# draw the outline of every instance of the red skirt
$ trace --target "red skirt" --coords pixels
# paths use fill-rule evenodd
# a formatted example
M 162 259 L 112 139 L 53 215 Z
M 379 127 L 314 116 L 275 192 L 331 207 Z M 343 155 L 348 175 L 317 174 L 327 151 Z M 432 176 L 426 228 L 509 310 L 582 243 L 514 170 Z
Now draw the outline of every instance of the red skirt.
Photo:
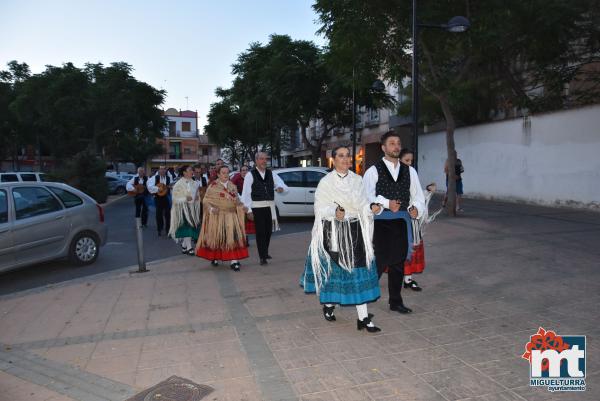
M 199 247 L 196 253 L 197 256 L 209 260 L 219 260 L 224 261 L 235 260 L 239 260 L 244 259 L 249 257 L 249 253 L 246 247 L 229 250 L 207 249 L 209 248 Z
M 419 245 L 413 247 L 413 251 L 412 256 L 410 261 L 407 260 L 404 265 L 404 274 L 407 275 L 418 273 L 422 273 L 425 267 L 424 248 L 422 240 Z
M 246 219 L 245 224 L 245 228 L 246 234 L 256 234 L 256 230 L 254 221 L 247 218 Z

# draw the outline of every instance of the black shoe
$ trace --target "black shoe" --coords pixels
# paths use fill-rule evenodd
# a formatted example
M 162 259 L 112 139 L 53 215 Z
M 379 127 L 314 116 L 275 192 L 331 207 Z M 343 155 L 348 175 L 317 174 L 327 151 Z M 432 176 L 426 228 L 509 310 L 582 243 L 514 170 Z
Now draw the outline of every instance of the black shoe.
M 371 322 L 370 318 L 366 316 L 362 321 L 357 319 L 357 329 L 360 330 L 365 329 L 370 333 L 380 332 L 382 330 L 381 329 L 375 326 L 368 326 Z
M 161 237 L 162 236 L 162 232 L 160 231 L 158 231 L 158 237 Z
M 212 266 L 218 266 L 219 264 L 217 260 L 212 260 L 211 263 Z
M 230 268 L 234 271 L 239 272 L 240 270 L 240 266 L 241 266 L 239 262 L 235 262 L 230 265 Z
M 187 254 L 191 256 L 195 256 L 196 254 L 195 250 L 194 248 L 190 248 L 187 252 Z
M 261 267 L 263 265 L 267 265 L 268 263 L 266 259 L 260 259 L 260 263 Z
M 184 248 L 186 247 L 181 246 L 181 250 L 182 254 L 188 254 L 189 250 L 190 249 Z
M 412 289 L 414 291 L 422 291 L 422 289 L 418 284 L 416 281 L 411 279 L 408 283 L 406 282 L 403 283 L 403 287 Z
M 392 311 L 396 311 L 402 314 L 405 314 L 412 313 L 412 309 L 409 308 L 404 306 L 405 305 L 402 304 L 398 305 L 390 305 L 390 310 Z
M 266 259 L 272 259 L 272 256 L 268 255 L 267 255 Z
M 325 320 L 330 321 L 336 321 L 336 318 L 334 314 L 333 314 L 335 307 L 336 306 L 327 307 L 329 306 L 323 305 L 323 313 Z

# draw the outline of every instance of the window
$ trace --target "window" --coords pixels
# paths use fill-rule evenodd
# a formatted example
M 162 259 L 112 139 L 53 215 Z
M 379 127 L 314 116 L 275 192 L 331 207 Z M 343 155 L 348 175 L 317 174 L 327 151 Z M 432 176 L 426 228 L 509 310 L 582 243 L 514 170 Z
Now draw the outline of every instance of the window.
M 6 191 L 2 190 L 0 190 L 0 224 L 8 222 L 8 204 L 7 195 Z
M 33 182 L 37 181 L 36 175 L 31 173 L 21 173 L 21 177 L 22 181 L 27 182 Z
M 1 177 L 0 182 L 18 182 L 19 180 L 17 175 L 15 174 L 2 174 Z
M 325 176 L 325 174 L 320 172 L 314 171 L 307 171 L 305 172 L 306 176 L 306 180 L 307 184 L 306 186 L 312 188 L 316 188 L 321 179 Z
M 182 132 L 190 132 L 191 130 L 191 122 L 182 122 Z
M 179 142 L 173 142 L 175 143 L 170 143 L 169 152 L 169 158 L 172 159 L 181 159 L 181 143 Z
M 66 208 L 71 208 L 83 204 L 83 200 L 76 195 L 70 192 L 60 188 L 51 187 L 50 190 L 61 199 Z M 117 180 L 113 178 L 115 181 Z
M 184 154 L 191 154 L 193 153 L 192 148 L 186 148 L 188 147 L 184 148 Z
M 52 177 L 46 174 L 40 174 L 39 177 L 40 177 L 40 181 L 45 182 L 57 182 L 57 180 L 52 178 Z
M 175 136 L 176 134 L 176 122 L 174 121 L 170 121 L 168 122 L 169 126 L 169 135 L 171 136 Z
M 51 195 L 46 189 L 38 187 L 21 187 L 13 189 L 13 196 L 17 221 L 18 220 L 36 216 L 61 210 L 62 208 L 58 200 Z
M 302 172 L 300 171 L 292 171 L 290 172 L 278 173 L 279 176 L 284 182 L 288 187 L 303 187 L 303 181 Z
M 202 148 L 202 156 L 208 156 L 209 154 L 209 149 L 207 148 Z

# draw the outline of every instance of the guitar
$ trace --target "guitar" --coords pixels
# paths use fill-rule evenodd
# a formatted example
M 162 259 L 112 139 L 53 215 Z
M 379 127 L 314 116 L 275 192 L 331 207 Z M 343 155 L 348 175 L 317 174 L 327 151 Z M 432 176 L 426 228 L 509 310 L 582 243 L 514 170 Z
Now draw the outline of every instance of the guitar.
M 164 183 L 160 183 L 157 185 L 158 191 L 156 194 L 158 196 L 162 197 L 167 195 L 169 191 L 169 187 L 165 184 Z
M 143 184 L 138 184 L 134 186 L 134 190 L 133 191 L 129 191 L 127 192 L 129 196 L 136 196 L 144 193 L 146 188 L 145 187 Z

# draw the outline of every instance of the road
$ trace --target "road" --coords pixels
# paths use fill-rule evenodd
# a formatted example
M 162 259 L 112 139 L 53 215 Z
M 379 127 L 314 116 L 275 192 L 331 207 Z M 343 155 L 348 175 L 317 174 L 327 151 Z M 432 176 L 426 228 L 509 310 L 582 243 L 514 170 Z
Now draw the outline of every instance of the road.
M 61 282 L 130 266 L 137 265 L 137 254 L 135 238 L 135 225 L 133 201 L 129 198 L 125 197 L 105 207 L 105 221 L 109 228 L 108 242 L 101 250 L 97 262 L 89 266 L 80 267 L 71 265 L 68 261 L 56 261 L 32 266 L 5 273 L 0 275 L 0 295 L 6 294 Z M 150 208 L 149 227 L 143 232 L 145 256 L 147 262 L 175 256 L 180 254 L 180 247 L 170 238 L 157 236 L 154 209 Z M 281 230 L 274 234 L 279 235 L 311 230 L 313 218 L 284 218 L 281 222 Z M 251 235 L 251 247 L 256 245 Z

